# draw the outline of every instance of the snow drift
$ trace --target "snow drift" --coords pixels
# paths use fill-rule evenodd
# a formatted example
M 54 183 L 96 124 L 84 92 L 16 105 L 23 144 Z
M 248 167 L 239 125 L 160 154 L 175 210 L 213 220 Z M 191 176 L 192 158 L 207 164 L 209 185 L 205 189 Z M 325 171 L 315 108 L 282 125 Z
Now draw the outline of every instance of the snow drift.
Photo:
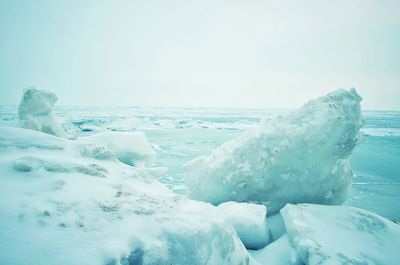
M 191 198 L 210 202 L 216 205 L 228 201 L 261 203 L 268 207 L 268 214 L 276 213 L 287 203 L 308 202 L 322 204 L 341 204 L 346 198 L 352 179 L 352 172 L 350 168 L 348 159 L 358 139 L 359 130 L 362 125 L 360 110 L 360 104 L 361 98 L 354 89 L 349 90 L 338 90 L 318 99 L 310 101 L 301 108 L 286 116 L 277 118 L 258 128 L 251 130 L 213 150 L 210 155 L 197 158 L 185 165 L 185 181 Z
M 205 203 L 193 201 L 175 194 L 159 183 L 147 168 L 130 166 L 120 163 L 111 155 L 109 150 L 92 145 L 64 139 L 35 131 L 16 128 L 6 128 L 2 127 L 0 134 L 0 263 L 13 265 L 32 264 L 50 265 L 57 264 L 73 265 L 78 264 L 86 265 L 167 264 L 183 265 L 190 264 L 248 264 L 249 260 L 248 254 L 233 228 L 225 219 L 217 208 Z
M 38 90 L 32 87 L 24 90 L 24 93 L 18 108 L 19 122 L 21 127 L 28 129 L 35 130 L 61 137 L 66 137 L 66 133 L 64 129 L 57 121 L 54 116 L 53 111 L 53 107 L 57 99 L 56 95 L 48 91 L 42 90 Z

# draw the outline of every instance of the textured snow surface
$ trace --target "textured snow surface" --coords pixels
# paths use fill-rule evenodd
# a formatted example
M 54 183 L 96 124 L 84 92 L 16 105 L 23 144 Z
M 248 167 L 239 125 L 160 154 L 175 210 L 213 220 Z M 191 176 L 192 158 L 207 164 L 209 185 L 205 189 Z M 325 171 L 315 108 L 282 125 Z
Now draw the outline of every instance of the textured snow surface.
M 388 265 L 395 265 L 399 264 L 400 256 L 399 248 L 400 244 L 400 225 L 367 211 L 356 208 L 344 206 L 327 206 L 306 204 L 294 205 L 288 204 L 281 211 L 290 241 L 297 251 L 303 262 L 308 265 L 339 265 L 343 264 Z
M 210 202 L 216 205 L 228 201 L 262 203 L 268 207 L 268 214 L 276 213 L 287 203 L 308 202 L 322 204 L 341 204 L 346 199 L 353 175 L 349 165 L 349 157 L 358 140 L 359 130 L 362 125 L 360 110 L 360 104 L 361 98 L 354 89 L 349 90 L 338 90 L 318 99 L 310 101 L 298 110 L 285 116 L 274 119 L 256 129 L 251 130 L 213 150 L 210 155 L 197 158 L 188 163 L 185 168 L 185 181 L 191 198 Z
M 64 264 L 99 265 L 154 264 L 248 264 L 249 260 L 248 254 L 232 226 L 228 224 L 217 208 L 209 204 L 189 200 L 170 191 L 153 178 L 152 169 L 129 166 L 120 162 L 105 148 L 64 139 L 31 130 L 12 128 L 0 128 L 0 263 L 9 265 L 36 264 L 45 265 Z
M 228 223 L 232 224 L 246 248 L 255 249 L 259 249 L 267 245 L 269 240 L 266 223 L 267 211 L 266 207 L 264 205 L 260 205 L 245 203 L 230 202 L 226 202 L 217 206 L 218 209 L 226 216 Z
M 54 117 L 53 111 L 53 107 L 57 99 L 56 95 L 48 91 L 42 90 L 38 90 L 32 87 L 24 90 L 24 93 L 18 108 L 19 122 L 21 127 L 23 128 L 35 130 L 62 137 L 66 137 L 66 132 Z

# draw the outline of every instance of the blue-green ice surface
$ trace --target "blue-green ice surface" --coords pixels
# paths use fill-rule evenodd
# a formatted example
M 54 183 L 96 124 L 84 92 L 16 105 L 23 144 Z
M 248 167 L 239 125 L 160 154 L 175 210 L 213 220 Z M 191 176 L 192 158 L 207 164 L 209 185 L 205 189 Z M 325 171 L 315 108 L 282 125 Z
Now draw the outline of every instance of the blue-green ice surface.
M 56 111 L 56 116 L 69 131 L 79 136 L 90 135 L 104 130 L 124 131 L 143 130 L 157 151 L 155 166 L 169 167 L 169 171 L 160 180 L 177 193 L 185 194 L 185 185 L 182 177 L 184 164 L 197 156 L 209 154 L 213 148 L 237 136 L 246 130 L 266 122 L 274 117 L 285 114 L 291 110 L 261 109 L 222 109 L 188 108 L 151 108 L 129 107 L 58 107 Z M 362 208 L 394 220 L 400 221 L 400 111 L 363 111 L 365 123 L 361 133 L 361 140 L 351 156 L 351 164 L 354 174 L 352 189 L 345 204 Z M 0 126 L 18 126 L 17 113 L 16 107 L 0 107 Z

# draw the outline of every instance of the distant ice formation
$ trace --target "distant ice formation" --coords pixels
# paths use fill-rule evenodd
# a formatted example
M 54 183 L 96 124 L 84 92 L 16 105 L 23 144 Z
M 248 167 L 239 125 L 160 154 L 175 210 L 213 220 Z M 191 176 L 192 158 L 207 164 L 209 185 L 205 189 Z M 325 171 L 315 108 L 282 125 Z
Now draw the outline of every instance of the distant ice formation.
M 298 110 L 285 116 L 277 118 L 258 128 L 251 130 L 213 150 L 210 155 L 197 158 L 188 163 L 185 168 L 185 181 L 191 198 L 210 202 L 216 205 L 228 201 L 260 203 L 267 206 L 269 215 L 277 212 L 287 203 L 307 202 L 321 204 L 341 204 L 346 198 L 353 176 L 349 163 L 349 157 L 358 140 L 359 130 L 362 125 L 360 110 L 360 104 L 361 98 L 354 89 L 350 90 L 338 90 L 318 99 L 310 101 Z
M 62 126 L 58 123 L 54 116 L 53 111 L 53 107 L 57 99 L 56 95 L 48 91 L 40 90 L 31 87 L 24 90 L 24 93 L 18 108 L 19 122 L 21 127 L 28 129 L 35 130 L 61 137 L 66 137 L 66 133 Z
M 117 162 L 107 149 L 65 139 L 26 129 L 1 127 L 0 135 L 0 263 L 11 265 L 35 264 L 46 265 L 62 264 L 67 265 L 143 265 L 166 264 L 184 265 L 188 264 L 209 265 L 244 265 L 249 263 L 248 253 L 233 228 L 217 208 L 207 203 L 193 201 L 175 194 L 157 181 L 151 170 L 141 167 L 133 167 Z
M 77 140 L 83 143 L 96 145 L 98 150 L 102 148 L 108 152 L 107 156 L 113 156 L 123 163 L 133 166 L 150 166 L 155 158 L 156 154 L 151 145 L 148 141 L 144 133 L 137 131 L 131 132 L 104 132 L 86 137 L 81 137 Z M 34 87 L 25 89 L 18 110 L 20 126 L 23 128 L 39 131 L 56 136 L 65 138 L 67 135 L 64 129 L 55 118 L 53 112 L 53 107 L 58 97 L 53 93 L 48 91 L 35 89 Z

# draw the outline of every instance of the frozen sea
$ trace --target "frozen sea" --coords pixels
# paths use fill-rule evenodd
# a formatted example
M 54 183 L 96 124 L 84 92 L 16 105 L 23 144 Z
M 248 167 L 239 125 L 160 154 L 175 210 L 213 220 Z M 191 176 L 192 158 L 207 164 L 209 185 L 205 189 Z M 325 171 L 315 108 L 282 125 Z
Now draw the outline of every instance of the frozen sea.
M 80 136 L 89 135 L 108 130 L 117 131 L 127 131 L 140 130 L 144 132 L 158 153 L 155 165 L 169 168 L 168 173 L 159 179 L 175 192 L 185 195 L 186 189 L 182 176 L 183 172 L 182 165 L 197 156 L 209 154 L 212 149 L 237 136 L 246 130 L 277 116 L 282 115 L 291 111 L 283 109 L 227 109 L 205 108 L 175 108 L 113 107 L 59 107 L 55 109 L 55 115 L 68 130 L 71 134 Z M 393 220 L 400 221 L 400 111 L 363 111 L 365 122 L 362 132 L 362 138 L 351 157 L 351 164 L 355 175 L 353 179 L 352 189 L 345 204 L 363 208 Z M 2 106 L 0 110 L 0 126 L 18 126 L 17 106 L 6 107 Z

